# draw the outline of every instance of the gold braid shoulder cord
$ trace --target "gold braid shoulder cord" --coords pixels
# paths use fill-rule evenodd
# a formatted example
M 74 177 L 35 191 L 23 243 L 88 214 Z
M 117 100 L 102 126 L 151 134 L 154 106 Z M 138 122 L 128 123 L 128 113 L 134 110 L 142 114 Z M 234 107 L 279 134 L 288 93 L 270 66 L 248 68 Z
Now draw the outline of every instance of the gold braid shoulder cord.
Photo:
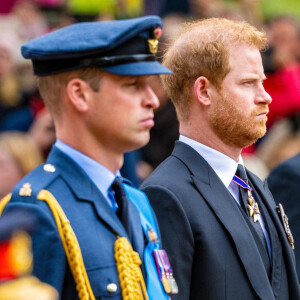
M 47 203 L 52 213 L 58 229 L 68 261 L 70 267 L 75 281 L 78 294 L 80 300 L 95 300 L 88 278 L 84 264 L 79 244 L 68 219 L 54 196 L 48 190 L 41 190 L 36 198 Z M 126 238 L 119 236 L 115 243 L 115 256 L 122 293 L 123 300 L 148 300 L 145 284 L 140 267 L 141 263 L 138 253 L 134 251 Z M 11 194 L 9 194 L 0 201 L 0 217 L 6 205 L 11 200 Z

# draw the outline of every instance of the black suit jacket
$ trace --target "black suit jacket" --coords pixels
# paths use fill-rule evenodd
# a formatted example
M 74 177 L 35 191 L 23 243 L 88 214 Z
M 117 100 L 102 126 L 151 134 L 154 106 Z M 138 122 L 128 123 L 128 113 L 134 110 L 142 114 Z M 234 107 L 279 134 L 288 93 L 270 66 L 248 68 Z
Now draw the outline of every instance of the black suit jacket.
M 295 246 L 296 264 L 297 268 L 298 278 L 300 278 L 300 153 L 292 158 L 286 161 L 274 169 L 269 176 L 267 180 L 270 189 L 273 195 L 276 202 L 282 204 L 287 215 L 289 219 L 290 228 L 294 237 L 295 242 Z
M 147 195 L 156 213 L 162 234 L 163 244 L 168 253 L 180 291 L 178 295 L 171 298 L 180 300 L 191 299 L 195 300 L 206 299 L 282 299 L 300 299 L 300 293 L 295 266 L 295 258 L 277 214 L 275 204 L 271 194 L 265 185 L 253 174 L 248 172 L 249 178 L 264 203 L 267 220 L 273 223 L 274 232 L 269 232 L 271 241 L 273 271 L 269 280 L 254 239 L 237 203 L 208 163 L 194 150 L 190 146 L 177 141 L 172 155 L 159 166 L 142 185 L 142 189 Z

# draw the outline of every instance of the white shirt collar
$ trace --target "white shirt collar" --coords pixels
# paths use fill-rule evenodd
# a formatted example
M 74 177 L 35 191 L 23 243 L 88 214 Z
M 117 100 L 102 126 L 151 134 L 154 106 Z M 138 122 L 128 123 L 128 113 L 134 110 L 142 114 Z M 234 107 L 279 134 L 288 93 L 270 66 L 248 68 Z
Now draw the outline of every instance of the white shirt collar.
M 218 151 L 205 145 L 198 142 L 182 135 L 180 135 L 179 140 L 180 141 L 187 144 L 200 154 L 207 162 L 212 168 L 227 188 L 228 188 L 237 169 L 238 163 L 243 165 L 243 161 L 241 155 L 239 157 L 239 161 L 237 162 L 233 160 L 233 159 Z

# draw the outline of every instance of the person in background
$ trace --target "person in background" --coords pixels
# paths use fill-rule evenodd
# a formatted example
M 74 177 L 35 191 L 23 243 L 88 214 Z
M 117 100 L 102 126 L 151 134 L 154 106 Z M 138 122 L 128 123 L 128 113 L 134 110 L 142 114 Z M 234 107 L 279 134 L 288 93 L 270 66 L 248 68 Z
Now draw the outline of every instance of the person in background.
M 0 35 L 0 125 L 3 118 L 12 110 L 20 104 L 21 97 L 20 88 L 20 83 L 17 76 L 16 65 L 16 49 L 18 46 L 17 37 L 11 32 L 1 32 Z
M 299 224 L 300 214 L 300 207 L 298 194 L 299 186 L 298 188 L 300 177 L 300 154 L 298 154 L 283 162 L 274 168 L 267 179 L 268 184 L 271 191 L 277 204 L 281 204 L 284 208 L 290 225 L 290 239 L 294 239 L 295 247 L 296 264 L 298 277 L 300 280 L 300 228 Z
M 164 56 L 163 64 L 174 72 L 170 76 L 162 76 L 164 87 L 175 106 L 179 122 L 180 136 L 171 155 L 144 181 L 141 188 L 147 195 L 158 219 L 164 247 L 168 251 L 175 278 L 178 283 L 179 293 L 172 298 L 180 300 L 217 299 L 279 299 L 283 300 L 300 299 L 300 289 L 296 271 L 293 244 L 289 239 L 283 223 L 284 213 L 278 214 L 274 200 L 266 185 L 256 176 L 244 167 L 241 152 L 243 148 L 250 145 L 266 133 L 268 106 L 271 102 L 271 98 L 266 92 L 263 85 L 265 78 L 260 51 L 265 48 L 267 40 L 265 34 L 246 22 L 232 21 L 220 18 L 212 18 L 187 24 L 174 41 Z
M 266 90 L 272 98 L 272 102 L 269 107 L 268 122 L 268 133 L 256 146 L 255 153 L 266 165 L 270 171 L 279 164 L 288 159 L 296 155 L 300 150 L 299 130 L 300 100 L 300 87 L 299 83 L 300 79 L 300 25 L 299 20 L 288 16 L 282 16 L 271 19 L 266 29 L 268 40 L 268 49 L 262 53 L 263 63 L 267 78 L 264 84 Z
M 16 184 L 18 182 L 26 175 L 34 169 L 40 164 L 44 161 L 44 160 L 40 151 L 34 140 L 26 133 L 13 131 L 8 131 L 0 134 L 0 199 L 1 199 L 10 192 Z
M 36 115 L 28 131 L 29 136 L 33 139 L 40 150 L 44 158 L 45 161 L 50 151 L 52 146 L 55 142 L 56 138 L 55 133 L 55 129 L 54 125 L 53 120 L 49 111 L 46 107 L 44 107 L 36 113 Z
M 298 20 L 288 16 L 281 16 L 271 20 L 267 28 L 269 47 L 263 54 L 263 60 L 267 77 L 265 84 L 266 91 L 272 96 L 273 101 L 270 106 L 270 110 L 268 127 L 270 128 L 274 123 L 283 118 L 290 118 L 299 113 L 300 109 L 300 87 L 299 83 L 300 77 L 300 24 Z

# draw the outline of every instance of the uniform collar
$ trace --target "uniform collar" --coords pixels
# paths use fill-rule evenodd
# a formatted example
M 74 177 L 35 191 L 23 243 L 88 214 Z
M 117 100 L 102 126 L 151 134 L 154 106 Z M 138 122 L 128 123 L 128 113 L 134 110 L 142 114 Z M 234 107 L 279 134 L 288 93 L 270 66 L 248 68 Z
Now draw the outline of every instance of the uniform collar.
M 106 198 L 107 196 L 107 192 L 114 180 L 116 175 L 119 175 L 119 170 L 115 175 L 109 170 L 101 164 L 89 157 L 70 146 L 61 141 L 62 140 L 57 139 L 55 145 L 59 149 L 75 161 L 84 171 L 97 187 Z

